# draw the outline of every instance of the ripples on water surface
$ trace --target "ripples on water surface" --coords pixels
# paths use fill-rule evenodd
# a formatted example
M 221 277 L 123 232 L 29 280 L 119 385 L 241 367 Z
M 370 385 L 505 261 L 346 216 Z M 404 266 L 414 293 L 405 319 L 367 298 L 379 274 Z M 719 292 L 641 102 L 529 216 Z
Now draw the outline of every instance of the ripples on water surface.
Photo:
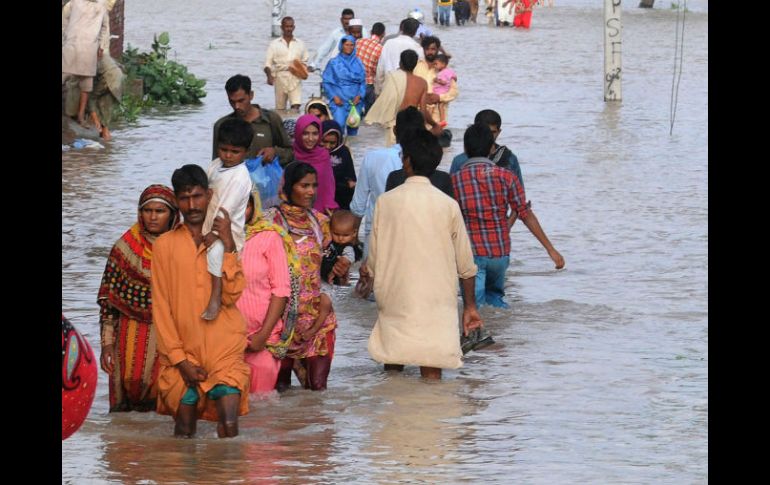
M 683 72 L 674 134 L 669 136 L 669 109 L 676 13 L 663 1 L 653 11 L 634 8 L 637 2 L 623 2 L 623 106 L 602 102 L 602 1 L 564 0 L 535 12 L 531 32 L 479 26 L 434 28 L 452 55 L 462 92 L 450 112 L 455 141 L 442 160 L 444 170 L 461 148 L 463 128 L 480 108 L 494 107 L 504 117 L 501 138 L 520 158 L 528 195 L 546 232 L 567 261 L 567 270 L 556 273 L 546 253 L 520 222 L 515 225 L 507 291 L 512 311 L 484 310 L 482 315 L 499 344 L 468 356 L 464 368 L 446 372 L 442 382 L 421 382 L 415 367 L 400 376 L 384 375 L 366 352 L 366 340 L 375 318 L 375 306 L 338 292 L 335 305 L 339 314 L 338 346 L 327 393 L 312 393 L 296 389 L 253 403 L 251 413 L 241 420 L 241 436 L 231 441 L 216 440 L 212 423 L 201 422 L 196 440 L 173 440 L 171 418 L 149 414 L 107 414 L 107 379 L 102 372 L 92 412 L 81 430 L 62 444 L 63 483 L 340 483 L 466 482 L 472 479 L 527 483 L 707 483 L 708 351 L 707 276 L 708 2 L 688 2 Z M 96 293 L 109 248 L 135 219 L 135 203 L 142 189 L 152 183 L 170 183 L 171 171 L 184 163 L 208 164 L 213 121 L 230 110 L 222 86 L 237 71 L 253 77 L 256 101 L 272 108 L 272 88 L 265 85 L 261 66 L 268 39 L 268 2 L 130 1 L 126 5 L 126 41 L 145 50 L 156 32 L 169 31 L 173 57 L 208 82 L 205 104 L 142 116 L 137 125 L 116 127 L 110 148 L 100 151 L 72 151 L 62 154 L 62 309 L 95 346 L 99 346 Z M 326 0 L 305 3 L 289 0 L 289 12 L 297 21 L 296 35 L 314 49 L 336 23 L 343 3 Z M 367 26 L 381 20 L 392 33 L 403 15 L 416 5 L 429 12 L 429 2 L 386 1 L 352 5 Z M 383 139 L 378 129 L 365 127 L 351 145 L 356 164 Z M 304 95 L 319 91 L 315 75 L 305 84 Z

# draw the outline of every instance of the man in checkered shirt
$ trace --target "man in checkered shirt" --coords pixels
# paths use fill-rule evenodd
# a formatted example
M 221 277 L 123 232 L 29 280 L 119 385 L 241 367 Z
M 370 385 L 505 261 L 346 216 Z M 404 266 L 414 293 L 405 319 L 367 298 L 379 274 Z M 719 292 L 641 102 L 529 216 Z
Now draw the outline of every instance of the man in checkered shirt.
M 356 53 L 361 60 L 364 66 L 366 75 L 366 91 L 364 99 L 364 112 L 366 113 L 375 100 L 374 85 L 377 65 L 382 51 L 383 46 L 381 42 L 385 32 L 385 27 L 383 23 L 377 22 L 373 24 L 370 37 L 358 39 L 356 43 Z
M 494 137 L 486 124 L 474 124 L 467 129 L 464 136 L 464 148 L 469 160 L 452 177 L 455 196 L 460 206 L 474 253 L 474 261 L 478 268 L 475 283 L 475 294 L 477 307 L 486 304 L 502 308 L 510 308 L 503 299 L 505 276 L 511 250 L 510 229 L 518 217 L 544 247 L 558 270 L 564 266 L 564 258 L 552 245 L 527 201 L 523 187 L 513 172 L 497 166 L 488 158 L 494 145 Z M 508 216 L 509 206 L 512 212 Z

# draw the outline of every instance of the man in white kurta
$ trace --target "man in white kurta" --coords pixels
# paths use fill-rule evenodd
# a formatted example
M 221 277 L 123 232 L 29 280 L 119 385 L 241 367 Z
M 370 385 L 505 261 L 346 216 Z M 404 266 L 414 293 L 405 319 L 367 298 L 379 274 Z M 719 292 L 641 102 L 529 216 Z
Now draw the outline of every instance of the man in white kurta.
M 386 73 L 399 69 L 401 53 L 405 50 L 410 49 L 415 51 L 418 55 L 418 59 L 425 59 L 421 45 L 413 39 L 419 23 L 416 19 L 406 19 L 402 24 L 402 30 L 400 35 L 385 42 L 376 69 L 375 84 L 374 88 L 377 95 L 382 91 Z
M 293 18 L 287 16 L 282 19 L 281 24 L 282 36 L 270 42 L 267 52 L 264 67 L 267 78 L 267 84 L 274 85 L 275 91 L 276 109 L 285 110 L 287 99 L 293 110 L 298 111 L 301 103 L 301 79 L 289 70 L 294 61 L 298 60 L 304 64 L 308 62 L 308 52 L 303 42 L 292 35 L 296 24 Z
M 428 178 L 440 161 L 441 150 L 435 137 L 425 130 L 408 133 L 401 142 L 404 160 L 403 165 L 408 177 L 404 184 L 379 196 L 375 208 L 367 267 L 374 280 L 374 288 L 378 309 L 378 318 L 369 340 L 368 349 L 374 360 L 386 364 L 386 368 L 400 368 L 391 364 L 420 366 L 423 377 L 441 378 L 441 368 L 455 369 L 462 366 L 457 301 L 458 277 L 462 280 L 464 296 L 463 325 L 465 332 L 482 325 L 476 309 L 472 288 L 477 269 L 461 212 L 456 201 L 434 187 Z M 430 157 L 424 154 L 427 144 Z M 435 159 L 426 164 L 424 158 Z
M 62 8 L 62 85 L 72 76 L 78 79 L 81 92 L 78 114 L 78 122 L 85 123 L 85 109 L 88 97 L 93 88 L 93 80 L 97 70 L 97 60 L 105 52 L 109 53 L 109 16 L 105 0 L 72 0 Z

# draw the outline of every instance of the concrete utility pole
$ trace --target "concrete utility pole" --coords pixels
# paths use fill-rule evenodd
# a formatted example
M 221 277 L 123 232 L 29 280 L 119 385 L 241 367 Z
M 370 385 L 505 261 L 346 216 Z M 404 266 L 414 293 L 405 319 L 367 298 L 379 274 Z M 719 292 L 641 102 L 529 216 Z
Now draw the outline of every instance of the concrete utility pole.
M 622 30 L 621 21 L 621 0 L 604 0 L 604 22 L 605 20 L 604 37 L 604 101 L 621 101 L 621 49 L 622 45 L 621 34 Z
M 281 36 L 282 34 L 280 27 L 280 24 L 283 17 L 286 16 L 286 6 L 287 0 L 273 0 L 272 17 L 272 37 L 276 38 Z

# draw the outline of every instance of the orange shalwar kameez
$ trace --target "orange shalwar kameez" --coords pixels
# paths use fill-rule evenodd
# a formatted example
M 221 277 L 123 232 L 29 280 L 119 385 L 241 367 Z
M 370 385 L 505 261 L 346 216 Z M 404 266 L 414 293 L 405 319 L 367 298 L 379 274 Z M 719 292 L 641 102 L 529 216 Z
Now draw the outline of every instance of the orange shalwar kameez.
M 157 413 L 175 416 L 182 398 L 187 389 L 179 370 L 174 366 L 186 359 L 206 370 L 208 378 L 198 384 L 198 416 L 203 420 L 218 421 L 218 415 L 213 401 L 204 394 L 220 383 L 240 389 L 239 415 L 248 414 L 248 393 L 250 381 L 250 369 L 243 359 L 246 346 L 246 323 L 235 304 L 245 286 L 245 278 L 236 254 L 227 253 L 224 258 L 222 280 L 222 307 L 216 319 L 209 322 L 200 317 L 207 305 L 211 291 L 211 276 L 207 270 L 206 247 L 202 244 L 196 247 L 189 229 L 183 224 L 157 238 L 153 248 L 152 286 L 153 304 L 153 325 L 157 331 L 159 364 Z

